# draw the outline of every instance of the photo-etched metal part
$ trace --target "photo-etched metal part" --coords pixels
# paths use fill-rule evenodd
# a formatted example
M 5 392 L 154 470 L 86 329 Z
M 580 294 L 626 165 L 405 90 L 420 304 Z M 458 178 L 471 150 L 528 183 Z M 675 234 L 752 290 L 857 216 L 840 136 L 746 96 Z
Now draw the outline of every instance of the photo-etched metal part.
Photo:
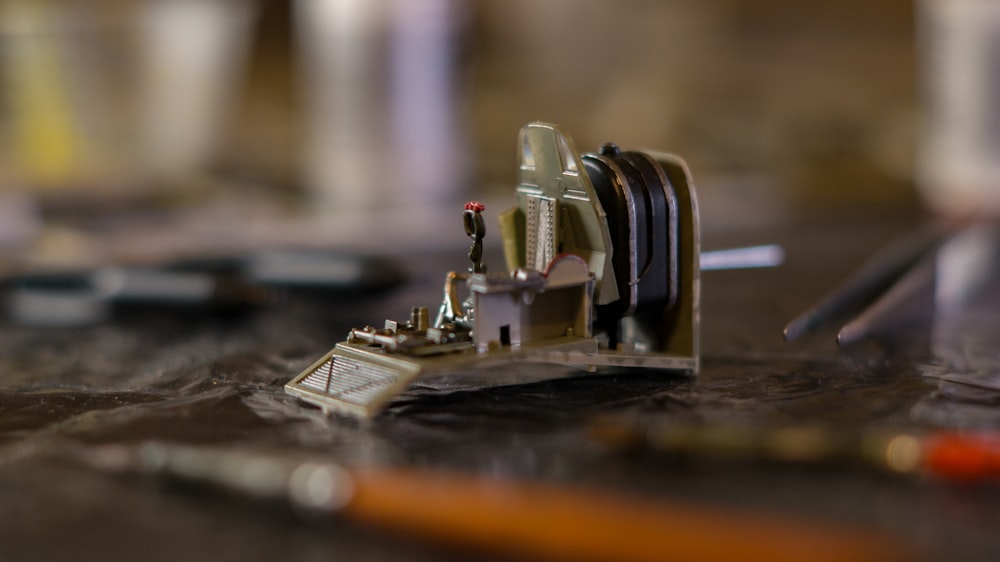
M 288 383 L 285 391 L 330 412 L 362 418 L 373 417 L 421 376 L 480 373 L 497 366 L 524 363 L 548 363 L 594 370 L 599 367 L 639 367 L 693 375 L 699 370 L 700 278 L 700 232 L 698 208 L 690 173 L 680 157 L 654 152 L 622 152 L 607 145 L 598 153 L 577 154 L 571 139 L 550 123 L 531 123 L 522 129 L 518 140 L 520 177 L 515 196 L 516 206 L 498 215 L 508 273 L 486 273 L 474 244 L 470 273 L 448 272 L 436 321 L 430 325 L 425 307 L 415 307 L 408 322 L 387 321 L 384 329 L 352 329 L 350 336 Z M 466 232 L 477 245 L 485 234 L 479 214 L 486 209 L 477 203 L 463 211 Z M 460 282 L 468 288 L 469 298 L 460 302 L 457 291 Z

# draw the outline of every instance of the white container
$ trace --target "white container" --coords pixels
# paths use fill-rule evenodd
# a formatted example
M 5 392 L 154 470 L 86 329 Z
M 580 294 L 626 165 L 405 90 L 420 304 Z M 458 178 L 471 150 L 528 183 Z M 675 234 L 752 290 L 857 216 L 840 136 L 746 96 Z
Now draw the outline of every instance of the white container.
M 917 34 L 921 77 L 925 105 L 922 140 L 917 165 L 917 182 L 925 199 L 932 209 L 946 215 L 963 216 L 1000 216 L 1000 0 L 921 0 L 918 4 Z
M 315 208 L 323 213 L 340 212 L 344 219 L 388 207 L 417 209 L 456 197 L 464 183 L 468 161 L 467 144 L 458 121 L 460 106 L 456 90 L 456 36 L 462 24 L 462 7 L 452 0 L 426 0 L 418 3 L 406 0 L 296 0 L 296 32 L 303 70 L 305 134 L 304 175 Z

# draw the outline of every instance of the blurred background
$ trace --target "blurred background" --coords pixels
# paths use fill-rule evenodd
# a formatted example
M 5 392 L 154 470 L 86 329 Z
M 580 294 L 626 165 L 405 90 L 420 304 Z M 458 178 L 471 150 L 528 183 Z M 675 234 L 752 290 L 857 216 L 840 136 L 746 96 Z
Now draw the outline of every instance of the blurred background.
M 674 152 L 688 160 L 699 188 L 707 229 L 749 229 L 815 211 L 876 212 L 918 205 L 920 122 L 929 113 L 927 97 L 947 69 L 924 51 L 957 57 L 978 47 L 941 40 L 940 20 L 955 26 L 999 18 L 990 1 L 822 0 L 806 3 L 778 0 L 663 1 L 385 0 L 8 0 L 0 4 L 0 237 L 7 267 L 45 267 L 198 252 L 222 252 L 262 243 L 387 248 L 466 243 L 457 218 L 462 201 L 477 197 L 497 212 L 511 201 L 516 172 L 514 143 L 518 129 L 532 119 L 559 123 L 584 152 L 604 142 Z M 990 151 L 981 159 L 996 168 Z
M 103 443 L 171 442 L 319 453 L 346 465 L 446 469 L 567 483 L 760 513 L 823 518 L 901 535 L 935 547 L 926 559 L 996 560 L 1000 506 L 994 462 L 987 487 L 870 473 L 840 460 L 784 467 L 713 456 L 713 436 L 817 425 L 851 440 L 872 430 L 1000 429 L 1000 297 L 995 236 L 975 231 L 943 261 L 922 245 L 918 263 L 878 337 L 838 351 L 829 329 L 787 345 L 781 328 L 884 243 L 939 215 L 1000 214 L 1000 0 L 0 0 L 0 521 L 1 558 L 102 559 L 282 559 L 467 560 L 479 553 L 442 556 L 352 525 L 313 525 L 221 497 L 174 498 L 170 486 L 146 486 L 43 454 Z M 439 302 L 443 272 L 469 267 L 461 211 L 469 198 L 486 203 L 486 257 L 498 254 L 497 213 L 513 204 L 519 129 L 533 119 L 557 123 L 586 152 L 604 143 L 676 153 L 689 163 L 700 199 L 704 250 L 779 242 L 789 257 L 781 268 L 705 273 L 701 290 L 701 374 L 695 379 L 656 372 L 572 377 L 533 384 L 479 387 L 489 376 L 418 385 L 370 424 L 341 423 L 297 402 L 282 386 L 353 328 Z M 706 430 L 704 459 L 697 445 L 686 458 L 621 455 L 597 444 L 587 428 L 603 414 Z M 892 255 L 878 271 L 901 269 Z

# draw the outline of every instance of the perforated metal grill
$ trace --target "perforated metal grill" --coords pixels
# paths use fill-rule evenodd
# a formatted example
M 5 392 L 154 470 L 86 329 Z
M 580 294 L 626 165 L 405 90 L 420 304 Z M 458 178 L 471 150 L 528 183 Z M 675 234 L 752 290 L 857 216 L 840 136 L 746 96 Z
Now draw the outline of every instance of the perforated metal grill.
M 556 242 L 555 238 L 556 222 L 556 202 L 548 198 L 530 195 L 526 199 L 526 219 L 527 223 L 526 234 L 526 259 L 528 266 L 542 272 L 556 253 Z
M 378 396 L 380 392 L 396 384 L 400 378 L 397 372 L 391 369 L 357 361 L 352 358 L 333 356 L 300 381 L 301 385 L 327 394 L 332 397 L 356 403 L 366 403 Z

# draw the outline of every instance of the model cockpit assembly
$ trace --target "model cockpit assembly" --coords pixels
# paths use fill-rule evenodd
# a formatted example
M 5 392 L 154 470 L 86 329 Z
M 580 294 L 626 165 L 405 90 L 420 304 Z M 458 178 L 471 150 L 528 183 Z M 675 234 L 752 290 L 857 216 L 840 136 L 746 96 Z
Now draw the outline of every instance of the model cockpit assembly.
M 610 143 L 593 153 L 578 154 L 571 140 L 554 125 L 536 122 L 523 127 L 519 136 L 520 174 L 514 207 L 498 215 L 507 271 L 488 273 L 482 260 L 485 231 L 484 206 L 474 201 L 466 204 L 462 216 L 466 234 L 472 239 L 469 271 L 447 273 L 443 297 L 432 323 L 427 307 L 414 307 L 407 322 L 387 320 L 383 328 L 359 328 L 285 386 L 286 391 L 327 411 L 369 418 L 423 374 L 467 371 L 500 363 L 537 362 L 576 366 L 592 371 L 601 366 L 640 367 L 695 374 L 699 367 L 699 215 L 691 177 L 683 161 L 672 155 L 622 150 Z

